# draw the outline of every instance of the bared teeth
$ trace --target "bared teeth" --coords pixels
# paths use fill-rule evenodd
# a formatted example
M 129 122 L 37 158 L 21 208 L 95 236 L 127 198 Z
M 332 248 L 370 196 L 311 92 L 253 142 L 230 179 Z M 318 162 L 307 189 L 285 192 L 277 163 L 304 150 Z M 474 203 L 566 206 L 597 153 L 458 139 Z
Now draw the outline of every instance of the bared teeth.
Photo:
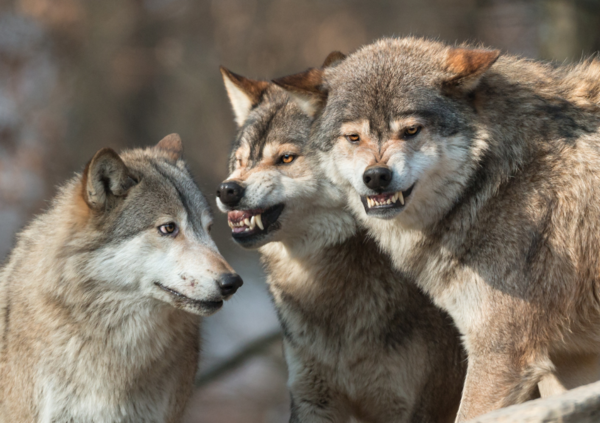
M 378 200 L 378 199 L 366 197 L 366 201 L 369 208 L 380 206 L 391 205 L 399 201 L 403 206 L 405 203 L 404 198 L 402 193 L 403 192 L 399 191 L 387 199 Z
M 255 218 L 255 222 L 258 227 L 262 230 L 264 230 L 264 228 L 262 220 L 261 214 L 259 214 L 254 217 Z
M 262 214 L 256 214 L 258 215 L 253 215 L 246 218 L 242 220 L 235 222 L 228 220 L 228 224 L 230 228 L 234 229 L 235 228 L 244 228 L 244 232 L 253 231 L 257 227 L 264 231 L 264 225 L 262 219 Z

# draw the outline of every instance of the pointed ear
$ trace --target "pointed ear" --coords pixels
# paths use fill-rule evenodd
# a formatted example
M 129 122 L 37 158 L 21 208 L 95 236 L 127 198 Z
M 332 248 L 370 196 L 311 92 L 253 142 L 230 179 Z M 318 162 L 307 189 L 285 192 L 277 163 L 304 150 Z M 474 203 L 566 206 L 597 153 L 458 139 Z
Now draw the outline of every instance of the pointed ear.
M 265 90 L 269 87 L 269 83 L 265 81 L 252 80 L 236 74 L 221 66 L 220 69 L 228 96 L 234 112 L 236 122 L 239 128 L 242 126 L 251 110 L 255 106 L 259 103 Z
M 464 91 L 471 91 L 476 87 L 484 73 L 495 63 L 500 54 L 499 50 L 470 49 L 462 48 L 453 48 L 448 51 L 446 59 L 446 70 L 453 75 L 443 83 L 445 89 Z
M 273 80 L 275 84 L 286 90 L 302 110 L 310 117 L 312 117 L 323 108 L 325 101 L 327 97 L 327 93 L 322 85 L 323 81 L 323 69 L 317 68 L 312 68 L 304 72 L 288 76 Z
M 92 210 L 99 211 L 107 211 L 113 208 L 119 200 L 119 197 L 125 196 L 128 190 L 138 182 L 131 175 L 129 170 L 117 153 L 113 150 L 109 148 L 105 148 L 98 151 L 87 165 L 84 171 L 82 181 L 82 194 L 85 201 Z
M 163 139 L 159 141 L 157 145 L 154 147 L 164 153 L 174 162 L 181 159 L 183 152 L 183 148 L 182 141 L 179 135 L 174 133 L 164 137 Z
M 345 59 L 346 57 L 347 56 L 339 51 L 332 51 L 326 58 L 322 66 L 322 68 L 330 67 L 335 66 Z

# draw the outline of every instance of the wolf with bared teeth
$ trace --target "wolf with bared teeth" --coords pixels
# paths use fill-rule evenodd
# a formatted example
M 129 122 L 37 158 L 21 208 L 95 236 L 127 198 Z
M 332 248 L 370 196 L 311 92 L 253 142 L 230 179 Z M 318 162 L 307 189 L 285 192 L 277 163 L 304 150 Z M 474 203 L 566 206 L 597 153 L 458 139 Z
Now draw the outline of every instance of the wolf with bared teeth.
M 349 206 L 384 250 L 390 253 L 397 268 L 409 274 L 454 320 L 462 334 L 469 359 L 459 418 L 461 422 L 492 410 L 526 400 L 539 389 L 543 396 L 600 379 L 600 206 L 600 64 L 597 59 L 571 66 L 554 66 L 469 46 L 453 47 L 421 38 L 384 39 L 357 51 L 333 69 L 314 69 L 277 80 L 314 120 L 310 145 L 319 155 L 328 178 L 346 193 Z
M 248 79 L 222 69 L 224 80 L 239 126 L 239 131 L 230 156 L 230 176 L 219 186 L 218 207 L 227 214 L 234 241 L 246 248 L 259 248 L 268 276 L 267 280 L 284 334 L 284 350 L 289 372 L 289 387 L 292 399 L 291 422 L 347 422 L 351 418 L 374 423 L 403 422 L 454 422 L 465 375 L 465 360 L 458 335 L 449 318 L 399 272 L 394 271 L 389 259 L 365 233 L 345 208 L 345 197 L 339 189 L 324 178 L 315 156 L 306 145 L 309 135 L 311 122 L 282 89 L 273 84 Z M 332 64 L 344 58 L 340 53 L 333 53 L 324 64 Z
M 141 422 L 172 423 L 180 421 L 192 390 L 198 363 L 201 318 L 215 313 L 243 282 L 221 255 L 211 237 L 212 212 L 182 159 L 182 144 L 178 135 L 172 133 L 153 147 L 120 152 L 105 148 L 96 153 L 83 172 L 73 177 L 61 190 L 48 210 L 36 219 L 21 233 L 6 265 L 0 269 L 0 423 L 57 422 Z

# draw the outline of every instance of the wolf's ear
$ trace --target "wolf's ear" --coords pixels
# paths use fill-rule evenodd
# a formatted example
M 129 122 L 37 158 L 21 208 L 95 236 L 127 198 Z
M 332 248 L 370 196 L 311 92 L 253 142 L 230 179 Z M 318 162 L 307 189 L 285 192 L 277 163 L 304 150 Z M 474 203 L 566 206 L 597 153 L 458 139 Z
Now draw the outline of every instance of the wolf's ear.
M 469 49 L 463 48 L 452 48 L 448 51 L 445 63 L 446 69 L 452 76 L 443 83 L 444 89 L 451 91 L 462 91 L 467 92 L 472 90 L 476 87 L 484 73 L 494 64 L 500 55 L 500 50 Z
M 293 99 L 304 112 L 310 117 L 312 117 L 323 108 L 327 97 L 327 93 L 323 86 L 323 69 L 319 68 L 311 68 L 304 72 L 276 79 L 273 82 L 288 92 Z
M 109 148 L 105 148 L 98 151 L 87 165 L 84 171 L 82 181 L 82 194 L 85 201 L 92 210 L 99 211 L 104 211 L 112 209 L 120 197 L 126 196 L 127 191 L 138 182 L 132 177 L 128 168 L 116 152 Z
M 270 83 L 263 81 L 253 80 L 234 73 L 221 66 L 220 69 L 228 96 L 233 109 L 237 125 L 241 128 L 252 108 L 258 104 L 264 92 L 268 87 Z
M 322 68 L 332 67 L 337 65 L 338 64 L 346 58 L 346 55 L 342 53 L 339 51 L 332 51 L 326 58 L 323 64 L 322 63 Z
M 163 137 L 163 139 L 159 141 L 157 145 L 154 147 L 164 153 L 174 162 L 182 158 L 183 150 L 183 146 L 182 141 L 179 135 L 175 133 Z

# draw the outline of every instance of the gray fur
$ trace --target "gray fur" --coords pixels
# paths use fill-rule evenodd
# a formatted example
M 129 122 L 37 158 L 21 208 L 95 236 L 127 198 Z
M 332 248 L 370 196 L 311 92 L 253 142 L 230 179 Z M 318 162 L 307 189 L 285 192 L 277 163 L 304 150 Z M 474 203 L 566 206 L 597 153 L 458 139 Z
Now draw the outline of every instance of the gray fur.
M 325 107 L 318 111 L 310 146 L 320 150 L 326 174 L 347 193 L 350 207 L 384 249 L 391 254 L 397 268 L 411 275 L 436 303 L 449 312 L 462 333 L 469 356 L 469 368 L 459 416 L 460 421 L 530 398 L 538 382 L 554 377 L 565 389 L 600 379 L 598 352 L 600 345 L 599 265 L 600 179 L 600 64 L 594 59 L 575 66 L 555 66 L 504 55 L 493 65 L 497 53 L 481 50 L 460 51 L 440 43 L 414 38 L 381 40 L 354 53 L 334 69 L 324 71 L 322 83 L 327 99 Z M 387 191 L 403 190 L 417 182 L 402 211 L 386 220 L 367 216 L 359 196 L 374 195 L 361 181 L 363 170 L 374 163 L 392 168 L 394 177 Z M 349 147 L 341 128 L 350 121 L 367 121 L 369 146 Z M 391 122 L 407 118 L 416 119 L 424 129 L 412 140 L 399 137 Z M 462 54 L 471 54 L 475 61 L 461 61 Z M 471 64 L 482 63 L 481 71 Z M 340 149 L 353 152 L 340 155 Z
M 456 415 L 464 374 L 464 357 L 456 329 L 446 315 L 434 306 L 416 286 L 406 281 L 406 276 L 393 270 L 391 261 L 364 232 L 344 208 L 344 194 L 324 178 L 315 155 L 306 145 L 311 122 L 279 87 L 270 86 L 262 100 L 249 114 L 239 133 L 231 155 L 231 177 L 245 186 L 246 194 L 236 209 L 265 209 L 277 203 L 285 204 L 277 229 L 264 235 L 254 246 L 259 246 L 268 276 L 267 280 L 284 334 L 284 347 L 289 373 L 289 385 L 292 399 L 291 422 L 345 422 L 352 418 L 370 422 L 452 422 Z M 279 165 L 267 152 L 289 143 L 296 147 L 297 158 L 290 165 Z M 273 184 L 278 187 L 261 191 L 258 186 Z M 219 202 L 221 211 L 232 210 Z M 239 160 L 242 152 L 249 160 Z
M 214 313 L 223 299 L 217 287 L 219 275 L 231 272 L 207 232 L 212 220 L 208 205 L 181 160 L 173 160 L 173 154 L 158 147 L 125 151 L 121 155 L 105 150 L 99 152 L 81 175 L 77 175 L 63 187 L 47 212 L 38 217 L 19 235 L 18 242 L 7 263 L 0 272 L 0 422 L 178 422 L 192 389 L 198 361 L 200 316 Z M 178 223 L 179 233 L 175 236 L 163 236 L 156 227 L 170 221 Z M 159 287 L 157 283 L 186 295 L 185 302 Z

